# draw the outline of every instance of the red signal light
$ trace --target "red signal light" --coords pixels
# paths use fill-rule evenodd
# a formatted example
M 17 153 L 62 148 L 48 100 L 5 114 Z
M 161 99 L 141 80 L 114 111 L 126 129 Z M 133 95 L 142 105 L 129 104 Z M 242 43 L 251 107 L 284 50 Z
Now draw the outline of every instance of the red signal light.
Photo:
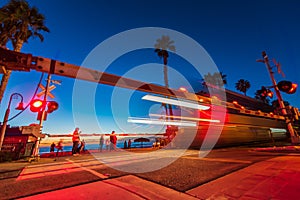
M 39 107 L 42 106 L 43 102 L 42 104 L 42 101 L 41 101 L 37 100 L 39 101 L 34 101 L 32 105 L 35 107 Z
M 260 95 L 263 97 L 269 96 L 268 95 L 268 89 L 266 87 L 262 86 L 260 91 Z
M 32 100 L 30 104 L 30 110 L 33 112 L 37 112 L 41 111 L 45 104 L 44 101 L 43 101 L 39 99 L 34 99 L 36 100 Z
M 292 85 L 290 89 L 287 93 L 290 94 L 294 94 L 295 93 L 297 88 L 297 84 L 293 83 L 292 84 Z
M 267 97 L 268 95 L 271 99 L 273 96 L 273 92 L 269 90 L 267 92 Z
M 47 113 L 51 113 L 56 110 L 57 110 L 59 106 L 57 102 L 53 101 L 49 101 L 47 104 L 47 109 L 48 107 L 47 112 Z
M 295 93 L 297 88 L 297 84 L 293 83 L 290 81 L 280 81 L 277 85 L 278 89 L 281 91 L 285 92 L 289 94 L 293 94 Z

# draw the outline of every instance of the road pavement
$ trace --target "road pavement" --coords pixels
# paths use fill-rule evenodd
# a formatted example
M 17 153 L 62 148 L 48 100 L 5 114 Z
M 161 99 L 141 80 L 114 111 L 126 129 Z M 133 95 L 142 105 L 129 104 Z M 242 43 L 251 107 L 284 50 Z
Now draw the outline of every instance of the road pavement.
M 60 157 L 57 162 L 52 158 L 43 158 L 38 162 L 30 163 L 22 162 L 0 163 L 0 188 L 1 192 L 0 199 L 14 199 L 18 198 L 29 199 L 76 199 L 80 198 L 89 199 L 204 199 L 298 199 L 300 186 L 297 182 L 300 177 L 300 155 L 297 147 L 288 147 L 289 152 L 276 151 L 272 148 L 238 148 L 216 149 L 209 153 L 207 157 L 200 159 L 198 150 L 188 150 L 171 164 L 161 169 L 142 173 L 136 173 L 120 171 L 116 167 L 125 166 L 136 167 L 151 166 L 151 163 L 168 159 L 177 154 L 178 150 L 166 150 L 158 157 L 150 157 L 143 152 L 136 152 L 135 159 L 125 152 L 112 152 L 87 154 L 74 157 L 70 156 Z M 103 164 L 103 157 L 107 158 Z

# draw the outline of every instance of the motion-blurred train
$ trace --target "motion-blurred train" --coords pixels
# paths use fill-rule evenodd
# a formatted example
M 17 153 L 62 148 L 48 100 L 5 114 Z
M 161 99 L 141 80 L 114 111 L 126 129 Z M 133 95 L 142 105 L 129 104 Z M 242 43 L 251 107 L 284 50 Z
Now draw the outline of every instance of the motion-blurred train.
M 227 100 L 226 104 L 221 112 L 225 113 L 224 116 L 224 123 L 219 123 L 211 121 L 207 121 L 201 120 L 197 122 L 197 127 L 181 127 L 178 131 L 176 127 L 169 126 L 167 129 L 174 129 L 173 131 L 177 131 L 174 141 L 178 145 L 188 145 L 192 148 L 206 147 L 225 147 L 268 142 L 273 143 L 277 141 L 283 141 L 290 142 L 290 136 L 287 130 L 287 125 L 284 116 L 273 114 L 273 108 L 269 105 L 252 98 L 244 96 L 234 92 L 226 90 Z M 201 111 L 197 118 L 204 119 L 212 119 L 209 111 Z M 299 132 L 299 119 L 298 121 L 294 121 L 293 126 L 296 133 Z M 166 130 L 171 134 L 172 134 L 172 130 Z M 236 102 L 237 99 L 241 103 Z
M 197 147 L 201 146 L 217 141 L 215 146 L 225 146 L 240 145 L 253 142 L 260 142 L 276 140 L 286 140 L 289 136 L 287 133 L 285 119 L 283 116 L 273 114 L 272 108 L 268 105 L 253 99 L 228 90 L 226 90 L 226 100 L 222 101 L 223 106 L 226 110 L 219 113 L 226 113 L 224 124 L 219 124 L 212 121 L 207 122 L 201 121 L 197 121 L 197 125 L 192 128 L 180 128 L 174 139 L 183 144 L 187 141 L 193 141 L 186 143 L 193 147 Z M 180 98 L 186 100 L 191 100 L 188 93 L 170 89 L 162 86 L 143 82 L 107 73 L 46 58 L 12 51 L 0 47 L 0 65 L 5 66 L 9 70 L 24 71 L 28 72 L 32 70 L 45 73 L 103 84 L 136 90 L 171 98 Z M 171 130 L 175 127 L 171 126 L 167 128 L 166 135 L 171 135 L 178 130 Z M 204 97 L 199 97 L 207 100 L 206 104 L 211 106 L 211 98 Z M 295 128 L 299 133 L 299 120 L 296 124 Z M 206 119 L 210 119 L 209 115 Z

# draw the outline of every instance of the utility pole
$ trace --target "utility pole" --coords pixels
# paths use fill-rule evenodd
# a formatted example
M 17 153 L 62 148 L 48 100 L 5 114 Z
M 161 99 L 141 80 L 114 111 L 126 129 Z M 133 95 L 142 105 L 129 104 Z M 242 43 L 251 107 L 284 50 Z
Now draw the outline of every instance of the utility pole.
M 282 98 L 281 94 L 278 88 L 276 81 L 274 77 L 274 71 L 273 73 L 272 68 L 270 65 L 268 57 L 265 51 L 263 51 L 262 54 L 263 59 L 261 62 L 265 63 L 266 66 L 270 75 L 270 77 L 272 81 L 273 86 L 275 90 L 276 95 L 278 100 L 279 105 L 282 112 L 283 116 L 285 116 L 287 127 L 291 137 L 291 143 L 294 144 L 298 144 L 299 142 L 299 136 L 295 132 L 292 126 L 291 119 L 290 120 L 287 114 L 287 111 L 285 107 L 284 102 Z

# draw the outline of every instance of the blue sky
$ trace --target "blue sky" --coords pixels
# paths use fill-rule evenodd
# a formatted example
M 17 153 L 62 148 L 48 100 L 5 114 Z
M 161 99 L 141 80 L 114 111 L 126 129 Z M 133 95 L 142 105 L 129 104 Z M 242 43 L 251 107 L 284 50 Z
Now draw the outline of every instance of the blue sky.
M 30 4 L 35 6 L 46 16 L 46 24 L 52 32 L 44 34 L 46 40 L 42 43 L 34 38 L 24 45 L 22 52 L 31 53 L 35 55 L 59 60 L 77 65 L 81 65 L 91 50 L 95 48 L 99 43 L 116 34 L 131 29 L 143 27 L 161 27 L 175 30 L 189 36 L 202 45 L 222 72 L 226 74 L 228 83 L 225 88 L 235 91 L 234 84 L 242 78 L 250 81 L 251 87 L 247 94 L 253 97 L 256 90 L 263 85 L 268 86 L 272 84 L 265 66 L 255 60 L 261 58 L 261 53 L 264 49 L 271 58 L 276 58 L 281 64 L 287 80 L 299 83 L 300 49 L 300 25 L 300 4 L 297 0 L 281 1 L 240 1 L 236 0 L 220 1 L 194 1 L 190 0 L 186 1 L 104 1 L 90 0 L 82 1 L 42 0 L 30 0 Z M 53 75 L 53 79 L 62 80 L 62 85 L 57 87 L 52 93 L 56 96 L 55 101 L 59 102 L 61 108 L 50 114 L 44 124 L 43 131 L 50 134 L 61 133 L 71 133 L 78 124 L 73 118 L 72 95 L 74 84 L 74 80 Z M 112 87 L 108 86 L 98 86 L 95 98 L 98 124 L 88 123 L 80 128 L 86 133 L 109 132 L 114 129 L 118 132 L 124 131 L 112 120 L 110 105 L 111 101 Z M 12 76 L 0 108 L 0 116 L 2 120 L 10 93 L 15 92 L 23 93 L 25 103 L 29 101 L 39 79 L 41 73 L 33 72 L 14 72 Z M 107 70 L 110 73 L 122 75 L 135 66 L 150 63 L 162 64 L 160 60 L 150 48 L 126 54 L 114 62 Z M 189 63 L 175 55 L 170 54 L 169 65 L 186 76 L 192 86 L 197 89 L 197 84 L 202 77 L 194 76 L 192 72 L 182 69 L 188 68 Z M 157 111 L 159 107 L 141 101 L 137 101 L 144 109 L 137 108 L 137 103 L 132 101 L 133 96 L 130 101 L 130 111 L 132 115 L 146 116 L 150 108 Z M 36 122 L 36 114 L 26 111 L 18 117 L 10 122 L 11 125 L 27 125 Z M 294 106 L 300 107 L 300 95 L 298 90 L 297 93 L 292 95 L 283 94 L 283 98 L 288 101 Z M 170 86 L 175 88 L 183 84 L 170 75 Z M 158 78 L 163 85 L 162 69 L 157 65 Z M 133 127 L 133 130 L 146 131 L 153 127 Z M 82 107 L 82 120 L 88 115 Z M 275 74 L 277 81 L 284 80 L 280 75 Z M 142 94 L 134 93 L 135 100 L 139 98 Z M 5 0 L 0 3 L 1 7 L 9 1 Z M 12 107 L 17 104 L 17 100 L 13 100 Z M 16 113 L 12 110 L 11 117 Z M 101 58 L 105 59 L 105 54 Z

